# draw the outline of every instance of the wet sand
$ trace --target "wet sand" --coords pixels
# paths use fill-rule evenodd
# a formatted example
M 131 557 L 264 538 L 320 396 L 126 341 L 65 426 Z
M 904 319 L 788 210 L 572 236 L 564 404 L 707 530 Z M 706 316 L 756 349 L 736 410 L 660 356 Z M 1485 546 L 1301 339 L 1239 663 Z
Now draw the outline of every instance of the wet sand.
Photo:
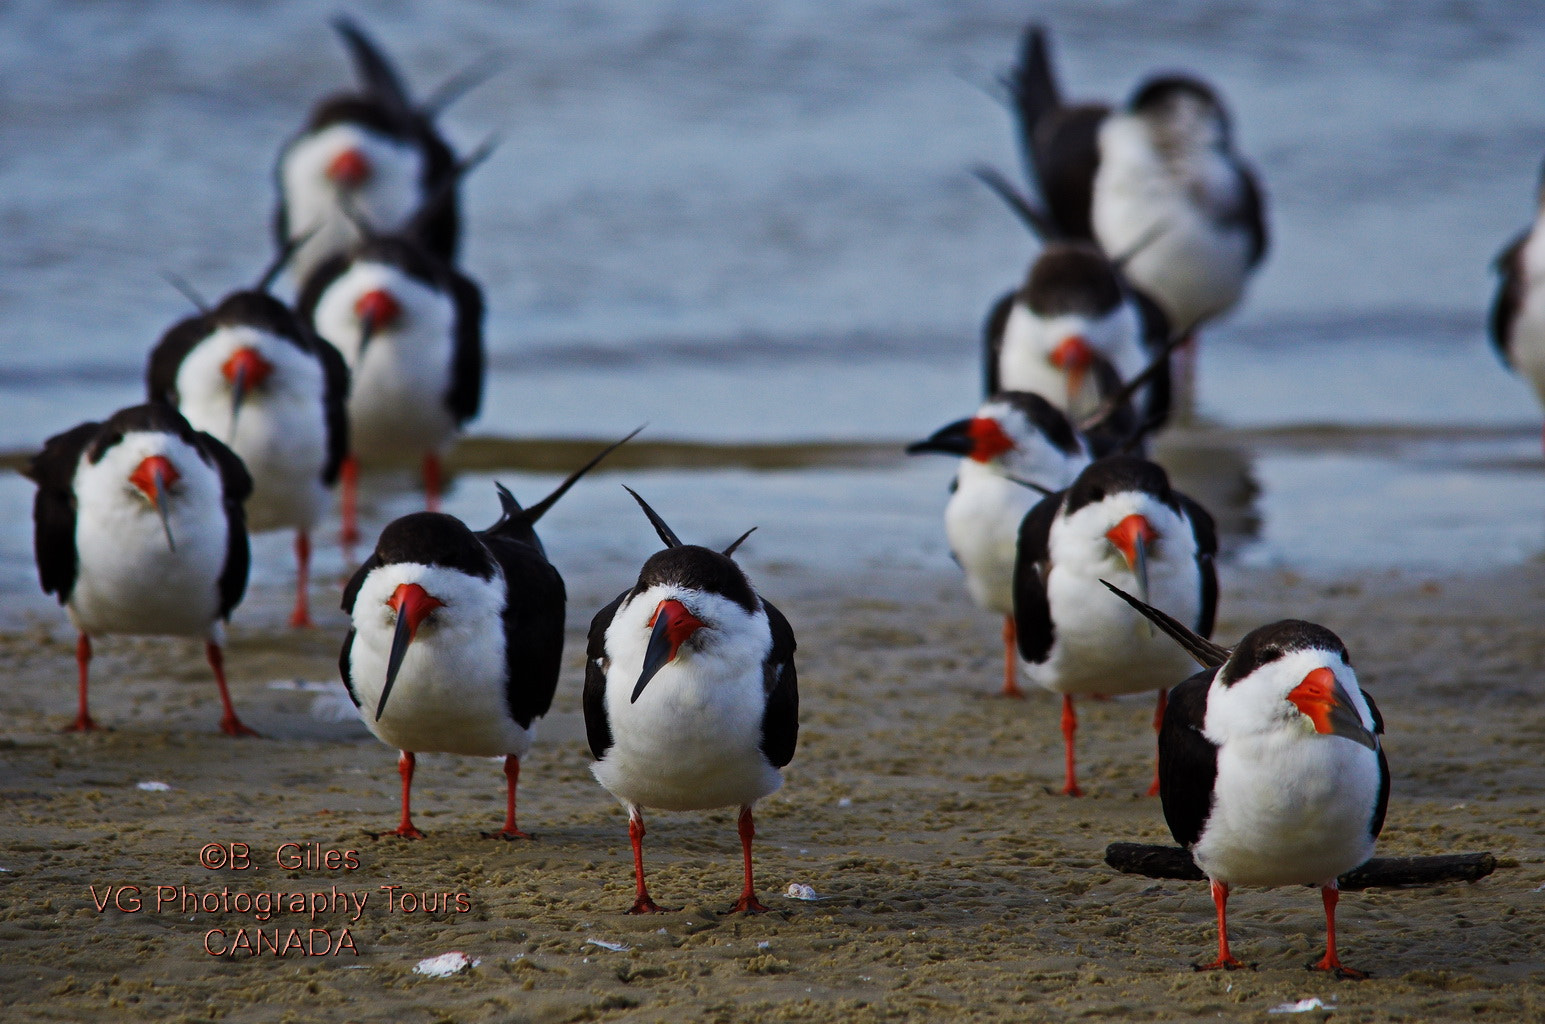
M 1157 801 L 1141 795 L 1153 771 L 1149 698 L 1083 704 L 1079 739 L 1086 798 L 1061 798 L 1056 700 L 1040 693 L 1021 703 L 997 699 L 997 623 L 971 609 L 953 575 L 911 573 L 828 580 L 766 564 L 752 574 L 789 615 L 801 642 L 802 737 L 784 789 L 758 807 L 757 879 L 770 915 L 727 916 L 741 881 L 732 812 L 651 814 L 645 853 L 655 900 L 680 912 L 628 918 L 633 882 L 624 813 L 590 778 L 579 705 L 584 626 L 625 581 L 620 570 L 571 579 L 570 637 L 560 694 L 523 769 L 520 824 L 537 838 L 513 843 L 480 837 L 502 822 L 503 778 L 496 761 L 422 755 L 413 797 L 422 842 L 373 838 L 397 821 L 395 756 L 353 720 L 327 720 L 334 695 L 293 681 L 333 684 L 342 617 L 320 585 L 321 628 L 300 634 L 281 629 L 283 592 L 256 592 L 234 626 L 227 660 L 238 709 L 266 738 L 240 741 L 217 734 L 218 702 L 196 643 L 107 639 L 98 645 L 92 711 L 110 732 L 58 735 L 74 708 L 73 642 L 56 619 L 0 638 L 7 687 L 0 691 L 0 1019 L 129 1021 L 1060 1020 L 1325 1019 L 1325 1011 L 1268 1018 L 1270 1008 L 1317 996 L 1341 1021 L 1538 1020 L 1545 1016 L 1545 861 L 1539 811 L 1545 780 L 1545 720 L 1539 696 L 1545 649 L 1538 625 L 1545 589 L 1539 565 L 1481 576 L 1439 579 L 1393 573 L 1341 584 L 1225 566 L 1220 640 L 1291 612 L 1337 629 L 1386 714 L 1395 788 L 1381 855 L 1493 850 L 1500 868 L 1478 884 L 1347 894 L 1339 912 L 1342 959 L 1376 975 L 1367 982 L 1338 982 L 1302 969 L 1323 950 L 1321 903 L 1313 889 L 1241 890 L 1231 902 L 1233 951 L 1257 970 L 1199 974 L 1188 965 L 1213 955 L 1213 910 L 1204 884 L 1118 876 L 1101 861 L 1110 840 L 1168 842 Z M 197 896 L 320 891 L 368 898 L 362 910 L 274 915 L 183 906 L 184 887 Z M 480 961 L 470 972 L 440 980 L 412 973 L 419 960 L 454 949 Z M 246 955 L 245 940 L 336 947 L 347 928 L 350 948 L 330 955 Z M 251 868 L 201 868 L 201 849 L 244 843 Z M 306 865 L 305 853 L 357 858 L 358 869 Z M 298 843 L 301 868 L 281 868 L 275 850 Z M 813 886 L 817 902 L 781 896 L 791 882 Z M 404 911 L 402 893 L 445 909 Z

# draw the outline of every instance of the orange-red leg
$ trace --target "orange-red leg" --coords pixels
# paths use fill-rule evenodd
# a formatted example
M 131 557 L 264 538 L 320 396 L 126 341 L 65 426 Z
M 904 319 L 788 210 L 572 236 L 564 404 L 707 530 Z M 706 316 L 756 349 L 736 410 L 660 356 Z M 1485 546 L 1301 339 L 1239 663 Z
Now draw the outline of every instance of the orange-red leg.
M 423 833 L 416 828 L 411 821 L 410 812 L 410 792 L 416 764 L 415 754 L 408 751 L 401 751 L 399 758 L 398 768 L 401 779 L 401 820 L 397 829 L 383 834 L 409 839 L 423 838 Z
M 1013 615 L 1005 616 L 1002 636 L 1004 644 L 1004 684 L 1002 695 L 1009 698 L 1023 699 L 1024 695 L 1017 683 L 1018 672 L 1017 629 Z
M 746 805 L 741 808 L 738 821 L 738 829 L 743 851 L 744 869 L 744 890 L 735 904 L 730 912 L 764 913 L 769 910 L 757 898 L 754 892 L 752 858 L 752 843 L 755 833 L 754 822 L 751 805 Z
M 636 880 L 636 898 L 634 904 L 625 913 L 632 914 L 659 913 L 667 912 L 651 900 L 646 887 L 642 855 L 642 842 L 646 831 L 640 811 L 636 808 L 630 808 L 629 819 L 629 833 L 633 851 Z
M 504 764 L 504 770 L 507 780 L 507 814 L 506 821 L 502 829 L 493 833 L 484 833 L 490 837 L 513 839 L 523 839 L 531 837 L 519 829 L 517 825 L 516 809 L 517 790 L 520 767 L 518 757 L 507 754 Z
M 239 720 L 230 697 L 224 672 L 223 655 L 220 647 L 212 642 L 206 642 L 206 655 L 215 677 L 223 707 L 223 716 L 220 723 L 221 731 L 231 736 L 259 736 L 260 734 L 248 727 Z
M 1246 965 L 1234 958 L 1230 952 L 1227 935 L 1226 914 L 1226 906 L 1229 893 L 1229 886 L 1215 879 L 1210 882 L 1211 893 L 1216 907 L 1218 936 L 1218 957 L 1213 963 L 1192 965 L 1199 971 L 1223 969 L 1230 970 L 1246 968 Z
M 1075 738 L 1077 727 L 1077 721 L 1072 694 L 1064 694 L 1061 727 L 1065 743 L 1065 784 L 1062 790 L 1063 795 L 1078 797 L 1083 794 L 1076 781 Z
M 311 546 L 308 531 L 301 530 L 296 533 L 295 550 L 297 565 L 297 575 L 295 605 L 290 618 L 290 626 L 297 628 L 310 627 L 314 625 L 309 614 L 309 569 L 311 553 Z
M 443 482 L 443 471 L 441 462 L 437 454 L 431 452 L 424 455 L 423 466 L 423 473 L 426 502 L 426 510 L 433 512 L 440 511 Z
M 1339 890 L 1336 884 L 1321 887 L 1322 899 L 1326 916 L 1327 944 L 1326 953 L 1319 961 L 1305 965 L 1311 970 L 1333 972 L 1338 978 L 1361 980 L 1369 977 L 1368 973 L 1346 967 L 1340 962 L 1336 948 L 1335 915 L 1337 904 L 1339 900 Z
M 340 513 L 341 521 L 340 542 L 346 549 L 346 558 L 353 562 L 352 553 L 347 548 L 360 540 L 358 517 L 359 465 L 357 458 L 351 454 L 344 459 L 340 468 Z
M 1156 707 L 1153 723 L 1154 730 L 1157 736 L 1161 729 L 1167 706 L 1167 689 L 1161 687 L 1158 692 Z M 1160 791 L 1160 777 L 1158 763 L 1156 754 L 1155 769 L 1153 780 L 1147 792 L 1148 797 L 1157 796 Z
M 76 652 L 78 671 L 78 712 L 74 721 L 62 731 L 67 732 L 76 732 L 95 731 L 101 728 L 90 716 L 88 708 L 88 690 L 89 664 L 92 657 L 92 648 L 88 634 L 81 632 L 78 637 Z

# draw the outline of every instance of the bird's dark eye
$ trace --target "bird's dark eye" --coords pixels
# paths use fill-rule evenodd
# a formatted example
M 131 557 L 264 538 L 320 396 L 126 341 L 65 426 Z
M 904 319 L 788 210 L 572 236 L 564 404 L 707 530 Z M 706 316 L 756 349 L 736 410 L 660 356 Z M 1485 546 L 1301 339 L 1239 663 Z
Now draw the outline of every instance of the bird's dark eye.
M 1104 488 L 1098 488 L 1098 487 L 1091 490 L 1090 497 L 1091 502 L 1101 502 L 1105 496 Z

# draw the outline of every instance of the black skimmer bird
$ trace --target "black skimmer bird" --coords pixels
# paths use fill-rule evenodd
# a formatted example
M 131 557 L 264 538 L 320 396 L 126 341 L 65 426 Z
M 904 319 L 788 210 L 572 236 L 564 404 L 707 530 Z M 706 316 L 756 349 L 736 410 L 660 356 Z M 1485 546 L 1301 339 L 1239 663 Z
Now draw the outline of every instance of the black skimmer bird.
M 960 462 L 943 518 L 951 553 L 964 572 L 969 595 L 979 607 L 1002 616 L 1005 655 L 1003 696 L 1022 698 L 1018 682 L 1018 659 L 1013 612 L 1013 573 L 1021 521 L 1040 498 L 1031 485 L 1049 493 L 1065 489 L 1092 460 L 1088 445 L 1061 411 L 1036 393 L 1004 392 L 988 400 L 972 417 L 947 424 L 927 438 L 906 447 L 907 454 L 940 453 L 959 457 Z
M 343 538 L 347 544 L 358 538 L 356 497 L 360 465 L 377 467 L 421 459 L 428 510 L 437 511 L 442 487 L 441 457 L 464 425 L 478 414 L 481 402 L 484 372 L 482 291 L 475 282 L 416 241 L 414 232 L 367 238 L 351 252 L 326 259 L 304 283 L 297 300 L 297 311 L 323 339 L 339 349 L 352 374 L 348 403 L 350 454 L 343 464 Z
M 721 552 L 683 543 L 644 500 L 630 489 L 667 547 L 646 560 L 636 584 L 597 613 L 590 627 L 583 704 L 595 778 L 627 807 L 636 878 L 636 898 L 628 914 L 663 912 L 648 895 L 642 861 L 643 809 L 696 810 L 739 805 L 738 826 L 744 857 L 744 888 L 731 912 L 765 912 L 754 891 L 752 870 L 753 804 L 782 786 L 781 769 L 792 760 L 798 733 L 798 700 L 794 634 L 783 614 L 758 594 L 731 556 L 750 531 Z
M 1076 695 L 1112 695 L 1158 690 L 1155 730 L 1163 719 L 1167 687 L 1192 671 L 1189 659 L 1106 593 L 1100 580 L 1113 579 L 1167 610 L 1205 636 L 1212 633 L 1219 589 L 1214 561 L 1217 548 L 1215 524 L 1210 514 L 1192 499 L 1172 488 L 1162 467 L 1132 456 L 1111 456 L 1091 463 L 1066 490 L 1043 498 L 1025 517 L 1020 530 L 1014 578 L 1014 617 L 1023 670 L 1031 681 L 1063 696 L 1062 729 L 1065 742 L 1065 795 L 1081 796 L 1075 767 Z
M 1125 107 L 1105 120 L 1100 129 L 1100 165 L 1093 184 L 1092 224 L 1100 245 L 1109 253 L 1131 253 L 1122 266 L 1127 276 L 1163 308 L 1175 333 L 1186 335 L 1232 308 L 1240 299 L 1249 276 L 1266 256 L 1267 238 L 1263 193 L 1254 172 L 1233 149 L 1230 116 L 1213 87 L 1187 74 L 1153 77 L 1139 86 Z
M 492 527 L 475 533 L 454 516 L 424 511 L 393 520 L 382 532 L 373 554 L 359 567 L 345 588 L 342 606 L 352 619 L 339 660 L 343 680 L 369 731 L 400 751 L 402 816 L 394 837 L 422 838 L 410 817 L 410 792 L 418 753 L 430 752 L 505 758 L 507 814 L 503 828 L 493 835 L 511 839 L 527 837 L 517 826 L 516 795 L 521 758 L 530 750 L 535 722 L 549 711 L 561 669 L 566 597 L 563 579 L 547 559 L 533 526 L 579 479 L 638 430 L 594 456 L 537 504 L 523 510 L 506 488 L 497 486 L 503 513 Z
M 1327 627 L 1300 620 L 1284 620 L 1252 630 L 1231 650 L 1209 641 L 1166 614 L 1113 586 L 1109 587 L 1178 642 L 1205 669 L 1174 688 L 1159 738 L 1160 793 L 1168 828 L 1209 879 L 1218 921 L 1218 957 L 1198 970 L 1244 967 L 1229 951 L 1225 907 L 1232 886 L 1317 885 L 1321 890 L 1327 929 L 1326 955 L 1307 967 L 1357 979 L 1368 976 L 1341 964 L 1336 944 L 1337 877 L 1369 860 L 1384 822 L 1390 787 L 1389 767 L 1380 741 L 1384 721 L 1372 698 L 1359 685 L 1345 644 Z
M 1139 85 L 1125 106 L 1116 111 L 1103 104 L 1064 104 L 1049 57 L 1045 30 L 1033 24 L 1026 29 L 1018 65 L 1006 80 L 1020 132 L 1022 156 L 1043 200 L 1038 213 L 1068 239 L 1089 238 L 1119 262 L 1131 284 L 1162 307 L 1173 333 L 1185 337 L 1238 303 L 1249 276 L 1262 262 L 1268 246 L 1264 193 L 1252 168 L 1234 151 L 1230 118 L 1216 90 L 1190 74 L 1155 75 Z
M 196 431 L 171 405 L 153 403 L 121 409 L 104 422 L 86 422 L 49 439 L 24 472 L 39 487 L 34 502 L 35 554 L 43 591 L 56 595 L 78 631 L 79 711 L 68 732 L 98 729 L 87 707 L 92 637 L 113 634 L 202 636 L 224 708 L 220 729 L 230 735 L 257 735 L 240 721 L 230 699 L 223 668 L 223 624 L 244 593 L 249 569 L 249 547 L 242 506 L 253 485 L 239 458 L 212 436 Z
M 424 103 L 415 104 L 393 64 L 357 24 L 341 15 L 332 22 L 349 52 L 359 80 L 358 90 L 328 96 L 315 106 L 304 129 L 283 147 L 274 172 L 280 197 L 274 225 L 281 248 L 299 244 L 292 270 L 300 282 L 326 257 L 346 250 L 360 239 L 357 221 L 362 218 L 382 232 L 395 230 L 429 204 L 433 207 L 424 217 L 424 244 L 449 263 L 457 256 L 459 217 L 454 180 L 457 173 L 456 157 L 435 126 L 435 117 L 453 100 L 487 73 L 477 70 L 449 81 Z
M 1515 238 L 1498 256 L 1496 266 L 1500 279 L 1490 316 L 1490 337 L 1504 365 L 1523 376 L 1534 388 L 1541 402 L 1545 405 L 1545 232 L 1540 226 L 1545 220 L 1545 172 L 1543 170 L 1537 200 L 1540 207 L 1535 224 Z
M 245 506 L 250 531 L 259 532 L 281 528 L 294 529 L 298 571 L 292 626 L 310 626 L 308 591 L 311 533 L 324 512 L 348 450 L 346 404 L 349 373 L 339 353 L 310 329 L 290 308 L 267 291 L 283 261 L 281 257 L 253 289 L 235 291 L 213 306 L 170 327 L 152 352 L 146 369 L 149 398 L 176 406 L 194 428 L 216 436 L 240 457 L 253 479 L 253 491 Z
M 1049 242 L 1031 266 L 1021 287 L 1002 296 L 991 310 L 984 327 L 984 375 L 988 395 L 1005 390 L 1037 393 L 1075 419 L 1094 416 L 1116 388 L 1149 369 L 1170 339 L 1167 321 L 1159 308 L 1125 283 L 1119 268 L 1088 242 Z M 1162 426 L 1168 418 L 1170 399 L 1169 361 L 1166 355 L 1133 400 L 1148 432 Z

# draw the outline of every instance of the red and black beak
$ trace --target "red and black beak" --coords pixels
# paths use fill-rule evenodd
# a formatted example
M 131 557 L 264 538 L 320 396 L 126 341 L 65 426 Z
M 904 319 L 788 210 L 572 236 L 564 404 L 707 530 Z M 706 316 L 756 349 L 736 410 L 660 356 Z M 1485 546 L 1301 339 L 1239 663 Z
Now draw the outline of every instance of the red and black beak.
M 397 612 L 396 624 L 388 659 L 385 681 L 375 713 L 376 719 L 380 718 L 409 646 L 413 641 L 422 622 L 434 609 L 445 606 L 443 602 L 433 597 L 419 584 L 400 584 L 386 603 Z
M 329 180 L 340 187 L 351 189 L 357 188 L 367 180 L 371 172 L 370 163 L 363 153 L 352 147 L 338 154 L 329 163 L 324 173 Z
M 273 370 L 273 365 L 263 358 L 256 350 L 249 347 L 241 347 L 222 365 L 222 372 L 232 387 L 232 413 L 229 437 L 234 441 L 238 417 L 244 400 L 249 391 L 261 385 Z
M 652 633 L 644 656 L 641 674 L 631 694 L 630 702 L 635 704 L 647 684 L 662 667 L 675 659 L 682 644 L 699 629 L 706 625 L 677 600 L 667 598 L 658 605 L 649 623 L 652 627 Z
M 1049 358 L 1050 363 L 1066 374 L 1066 399 L 1068 408 L 1072 409 L 1082 390 L 1085 377 L 1094 360 L 1094 353 L 1085 338 L 1075 335 L 1064 340 L 1053 350 Z
M 358 354 L 361 359 L 367 347 L 378 331 L 391 325 L 400 315 L 401 307 L 396 298 L 387 290 L 378 288 L 364 294 L 356 301 L 355 312 L 361 323 L 361 333 Z
M 170 527 L 166 498 L 167 490 L 181 478 L 173 464 L 166 457 L 158 455 L 148 457 L 141 461 L 129 478 L 130 482 L 146 496 L 158 513 L 171 551 L 175 552 L 175 543 Z
M 977 417 L 956 421 L 941 428 L 928 438 L 910 445 L 906 449 L 907 454 L 936 453 L 952 454 L 985 463 L 1017 447 L 994 418 Z
M 1147 519 L 1139 514 L 1131 514 L 1106 533 L 1106 537 L 1121 553 L 1136 577 L 1139 589 L 1139 595 L 1145 603 L 1149 603 L 1148 560 L 1148 549 L 1159 536 Z
M 962 419 L 942 427 L 925 439 L 908 445 L 905 450 L 907 454 L 939 453 L 965 457 L 970 455 L 975 448 L 969 430 L 972 419 Z
M 1378 740 L 1364 725 L 1348 693 L 1336 678 L 1331 668 L 1322 667 L 1312 670 L 1286 697 L 1312 724 L 1318 734 L 1343 736 L 1372 750 L 1378 750 Z

